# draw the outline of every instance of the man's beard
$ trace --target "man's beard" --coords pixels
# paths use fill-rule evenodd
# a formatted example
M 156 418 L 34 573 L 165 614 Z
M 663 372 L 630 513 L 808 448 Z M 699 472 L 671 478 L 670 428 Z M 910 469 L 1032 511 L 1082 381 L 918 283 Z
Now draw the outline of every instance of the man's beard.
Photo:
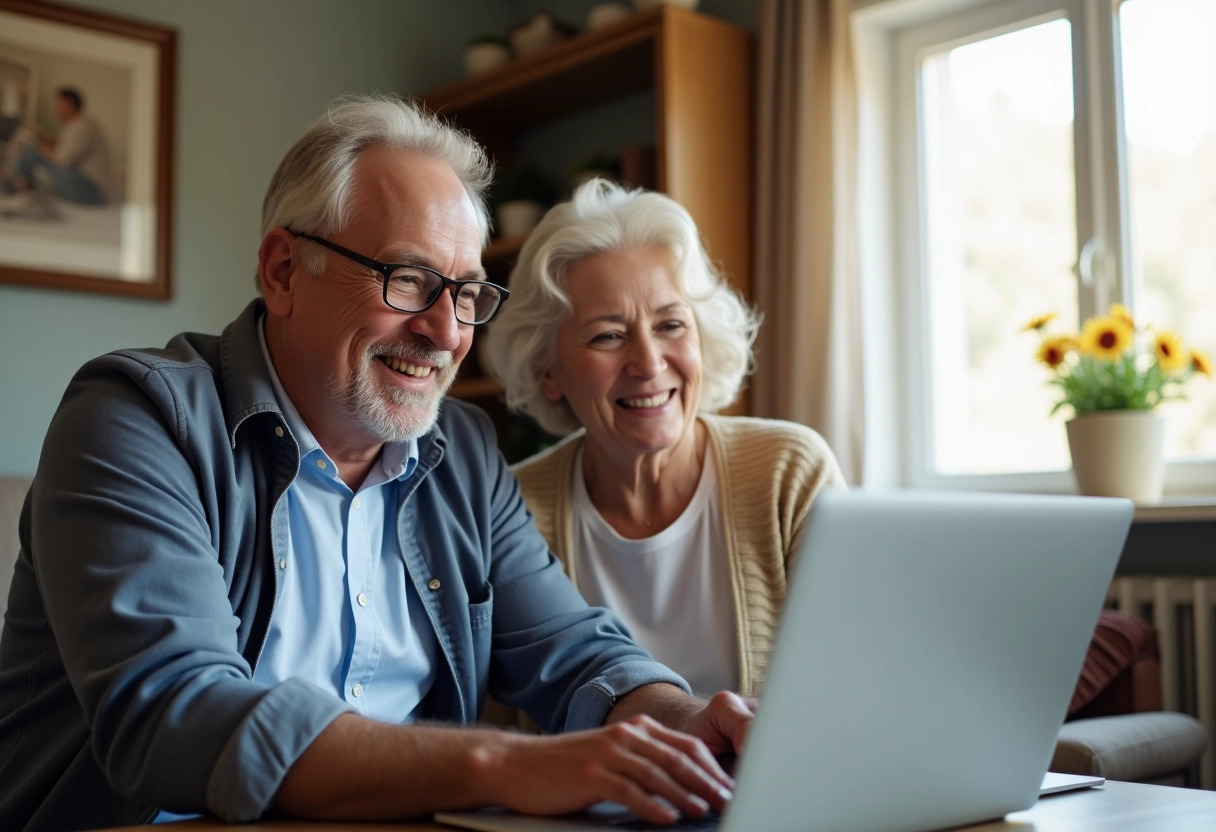
M 432 391 L 423 393 L 404 390 L 377 381 L 372 363 L 380 361 L 376 356 L 391 357 L 432 367 L 432 375 L 439 373 L 452 364 L 453 358 L 450 352 L 430 350 L 416 344 L 395 342 L 372 345 L 365 351 L 362 362 L 349 379 L 331 378 L 329 384 L 335 396 L 347 411 L 355 415 L 365 430 L 378 441 L 400 443 L 420 437 L 429 431 L 437 420 L 441 402 L 456 375 L 451 374 Z

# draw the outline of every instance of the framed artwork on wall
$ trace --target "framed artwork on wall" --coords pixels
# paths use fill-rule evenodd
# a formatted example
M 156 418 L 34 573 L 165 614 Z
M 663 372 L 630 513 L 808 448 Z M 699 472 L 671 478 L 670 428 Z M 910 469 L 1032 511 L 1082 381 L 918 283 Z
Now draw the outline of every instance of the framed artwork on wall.
M 171 267 L 176 33 L 172 29 L 89 11 L 30 0 L 0 0 L 0 282 L 154 298 L 171 297 Z

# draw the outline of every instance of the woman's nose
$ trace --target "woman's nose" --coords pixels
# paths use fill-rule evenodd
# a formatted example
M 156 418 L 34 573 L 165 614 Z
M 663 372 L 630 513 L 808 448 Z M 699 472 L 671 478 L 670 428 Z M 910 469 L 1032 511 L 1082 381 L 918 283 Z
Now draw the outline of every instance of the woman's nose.
M 655 377 L 665 369 L 666 363 L 660 344 L 651 336 L 643 336 L 634 340 L 630 347 L 631 352 L 626 370 L 632 375 L 643 378 Z

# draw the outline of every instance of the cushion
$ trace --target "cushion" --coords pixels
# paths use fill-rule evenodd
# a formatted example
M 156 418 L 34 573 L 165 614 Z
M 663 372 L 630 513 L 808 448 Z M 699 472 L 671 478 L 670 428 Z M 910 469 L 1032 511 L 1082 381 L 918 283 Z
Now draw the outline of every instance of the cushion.
M 1097 775 L 1120 781 L 1151 781 L 1184 771 L 1201 756 L 1207 746 L 1207 735 L 1201 723 L 1189 715 L 1173 712 L 1154 712 L 1091 718 L 1064 723 L 1060 731 L 1050 769 L 1058 772 Z
M 1156 633 L 1149 623 L 1128 614 L 1111 610 L 1102 610 L 1068 709 L 1069 719 L 1160 709 L 1159 656 Z

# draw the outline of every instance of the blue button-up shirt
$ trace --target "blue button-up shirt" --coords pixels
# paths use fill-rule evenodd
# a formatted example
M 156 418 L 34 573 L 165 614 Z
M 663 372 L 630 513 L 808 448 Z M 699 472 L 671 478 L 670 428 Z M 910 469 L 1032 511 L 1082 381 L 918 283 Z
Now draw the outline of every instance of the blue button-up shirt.
M 289 522 L 288 546 L 279 559 L 280 589 L 263 654 L 255 670 L 254 680 L 274 684 L 299 676 L 335 693 L 364 716 L 391 722 L 406 722 L 435 680 L 437 640 L 406 570 L 397 533 L 400 484 L 407 481 L 418 465 L 418 441 L 385 444 L 379 459 L 357 491 L 353 491 L 338 477 L 338 468 L 309 430 L 280 382 L 267 348 L 263 328 L 258 327 L 262 352 L 282 415 L 300 448 L 300 472 L 286 493 Z

